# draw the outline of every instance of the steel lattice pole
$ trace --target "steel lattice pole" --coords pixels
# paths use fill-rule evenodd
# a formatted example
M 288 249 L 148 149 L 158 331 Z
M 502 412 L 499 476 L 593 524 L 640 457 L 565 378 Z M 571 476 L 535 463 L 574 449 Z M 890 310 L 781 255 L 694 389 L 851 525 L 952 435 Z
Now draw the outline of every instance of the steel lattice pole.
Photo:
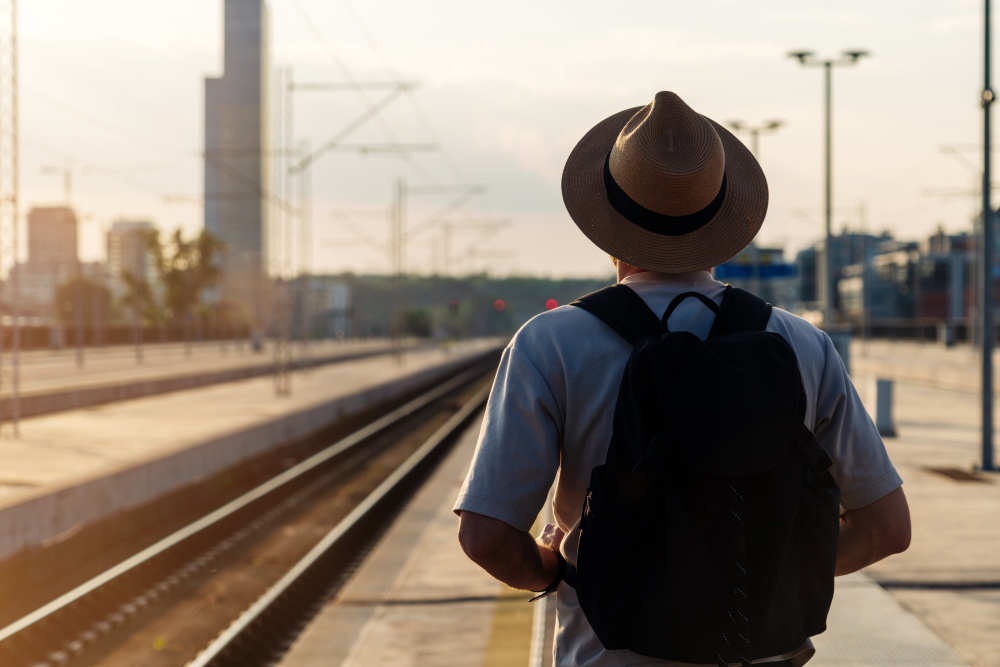
M 0 425 L 4 419 L 10 422 L 12 434 L 17 437 L 19 428 L 19 354 L 20 342 L 19 319 L 19 287 L 17 263 L 19 212 L 18 59 L 17 28 L 17 0 L 0 0 L 0 273 L 7 274 L 0 290 L 0 305 L 7 303 L 10 316 L 10 346 L 4 350 L 5 337 L 0 334 L 0 390 L 5 390 L 9 397 L 7 410 L 0 412 Z

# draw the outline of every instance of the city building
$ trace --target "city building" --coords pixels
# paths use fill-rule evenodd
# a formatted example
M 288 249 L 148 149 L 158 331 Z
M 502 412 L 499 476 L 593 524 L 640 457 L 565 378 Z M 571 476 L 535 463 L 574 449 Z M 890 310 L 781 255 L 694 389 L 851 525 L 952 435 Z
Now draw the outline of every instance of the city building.
M 266 149 L 269 145 L 268 118 L 269 41 L 268 8 L 264 0 L 224 0 L 224 71 L 222 77 L 205 79 L 204 216 L 204 227 L 227 245 L 223 263 L 222 297 L 244 303 L 259 323 L 263 309 L 260 299 L 265 287 L 261 272 L 267 264 L 266 249 L 269 182 Z
M 356 335 L 353 329 L 352 291 L 350 285 L 342 278 L 335 276 L 300 276 L 294 280 L 291 287 L 294 301 L 293 314 L 293 329 L 297 338 L 301 333 L 301 328 L 308 320 L 308 333 L 311 338 L 341 338 Z
M 155 285 L 157 277 L 148 246 L 149 235 L 156 233 L 153 223 L 146 221 L 129 221 L 121 220 L 113 223 L 106 236 L 107 256 L 107 273 L 110 278 L 110 288 L 114 298 L 120 298 L 127 290 L 124 275 L 129 274 L 138 279 L 145 279 L 149 285 Z
M 80 271 L 77 249 L 78 223 L 76 215 L 72 208 L 65 206 L 33 207 L 27 217 L 27 236 L 28 256 L 26 262 L 15 267 L 19 288 L 19 310 L 26 315 L 49 316 L 53 312 L 56 287 L 77 275 Z
M 843 306 L 840 301 L 840 282 L 845 276 L 845 268 L 852 265 L 866 263 L 865 258 L 870 258 L 875 254 L 879 245 L 892 239 L 887 233 L 880 235 L 845 231 L 839 235 L 832 237 L 830 258 L 832 270 L 834 306 L 835 319 L 843 319 Z M 823 311 L 821 296 L 824 292 L 826 255 L 824 251 L 825 241 L 820 241 L 813 246 L 802 250 L 797 255 L 796 260 L 798 280 L 798 292 L 797 299 L 799 311 Z
M 956 320 L 972 316 L 975 299 L 976 238 L 968 233 L 949 235 L 941 229 L 921 244 L 920 248 L 924 263 L 922 272 L 921 297 L 918 316 Z
M 838 285 L 838 303 L 846 320 L 857 323 L 866 317 L 871 321 L 913 319 L 925 322 L 959 322 L 971 316 L 974 302 L 975 239 L 969 234 L 948 235 L 940 230 L 922 242 L 906 242 L 887 239 L 871 246 L 865 256 L 865 261 L 843 267 Z

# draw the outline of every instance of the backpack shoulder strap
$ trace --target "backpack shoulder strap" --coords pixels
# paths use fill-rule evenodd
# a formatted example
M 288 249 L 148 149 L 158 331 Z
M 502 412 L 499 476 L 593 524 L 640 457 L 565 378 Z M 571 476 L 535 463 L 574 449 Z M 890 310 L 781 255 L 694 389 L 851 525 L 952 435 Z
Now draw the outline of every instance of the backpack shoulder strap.
M 641 338 L 656 335 L 660 325 L 659 319 L 639 296 L 627 285 L 615 284 L 582 297 L 568 305 L 584 309 L 600 319 L 631 345 L 635 346 Z
M 709 339 L 727 332 L 723 328 L 728 324 L 729 332 L 764 331 L 769 321 L 772 310 L 772 306 L 756 295 L 741 289 L 727 286 L 720 308 L 724 318 L 717 318 L 710 333 Z

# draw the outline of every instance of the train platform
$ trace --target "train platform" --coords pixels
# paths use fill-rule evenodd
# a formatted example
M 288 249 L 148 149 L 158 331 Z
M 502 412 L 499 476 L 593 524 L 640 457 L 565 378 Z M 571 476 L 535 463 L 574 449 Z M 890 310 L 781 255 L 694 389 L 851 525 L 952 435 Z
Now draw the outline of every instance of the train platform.
M 280 663 L 281 667 L 367 667 L 371 665 L 429 665 L 453 667 L 528 665 L 532 634 L 533 609 L 528 594 L 505 587 L 468 560 L 456 540 L 457 520 L 451 509 L 470 463 L 482 419 L 477 419 L 466 429 L 450 453 L 393 524 L 349 581 L 312 621 Z
M 862 572 L 838 580 L 827 632 L 813 639 L 818 652 L 808 665 L 818 667 L 894 665 L 925 666 L 1000 665 L 1000 651 L 995 640 L 1000 631 L 1000 575 L 994 555 L 1000 551 L 1000 524 L 995 520 L 1000 506 L 1000 479 L 965 484 L 926 470 L 930 467 L 954 466 L 969 469 L 973 436 L 962 424 L 969 401 L 964 392 L 904 384 L 898 391 L 900 437 L 887 443 L 905 481 L 914 517 L 914 541 L 910 551 Z M 469 427 L 442 465 L 401 514 L 344 587 L 311 621 L 284 657 L 280 667 L 360 667 L 370 665 L 444 665 L 457 667 L 551 665 L 550 648 L 541 662 L 529 663 L 536 628 L 527 595 L 496 582 L 466 558 L 456 540 L 457 521 L 451 509 L 472 456 L 480 423 Z
M 501 350 L 502 340 L 484 339 L 448 346 L 409 350 L 397 355 L 372 356 L 294 374 L 291 395 L 277 398 L 272 377 L 262 377 L 25 419 L 21 424 L 20 439 L 5 439 L 0 450 L 0 559 L 31 547 L 57 542 L 91 522 L 149 501 L 296 438 L 302 438 L 343 419 L 401 398 Z
M 909 550 L 866 569 L 868 575 L 901 604 L 974 665 L 1000 665 L 1000 516 L 1000 473 L 974 473 L 974 468 L 981 459 L 979 400 L 965 391 L 897 380 L 894 391 L 896 438 L 886 438 L 886 447 L 903 479 L 913 521 L 913 539 Z M 870 406 L 868 382 L 857 381 L 862 399 Z
M 274 367 L 274 342 L 270 341 L 257 353 L 252 352 L 246 341 L 185 344 L 147 344 L 139 350 L 133 347 L 86 348 L 79 358 L 75 349 L 32 351 L 20 355 L 20 415 L 26 417 L 245 379 L 270 374 Z M 306 346 L 292 343 L 293 365 L 314 367 L 388 353 L 395 348 L 387 338 L 343 341 L 315 341 Z M 12 413 L 10 378 L 8 373 L 0 392 L 0 410 L 6 420 Z M 426 344 L 418 341 L 399 343 L 405 349 Z
M 977 351 L 970 345 L 965 344 L 948 347 L 931 341 L 925 342 L 877 340 L 865 341 L 856 337 L 851 342 L 850 361 L 851 373 L 855 376 L 876 376 L 897 381 L 936 387 L 967 393 L 979 393 L 981 374 Z M 996 377 L 1000 382 L 1000 370 L 995 361 Z

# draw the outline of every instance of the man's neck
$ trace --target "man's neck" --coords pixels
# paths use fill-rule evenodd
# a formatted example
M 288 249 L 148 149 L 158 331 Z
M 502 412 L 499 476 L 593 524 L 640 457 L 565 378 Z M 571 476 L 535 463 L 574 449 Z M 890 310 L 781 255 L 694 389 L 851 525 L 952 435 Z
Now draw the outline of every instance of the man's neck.
M 619 284 L 629 278 L 629 282 L 674 282 L 683 283 L 712 281 L 713 278 L 709 269 L 682 273 L 664 273 L 648 271 L 635 267 L 619 261 L 617 267 L 617 279 Z

